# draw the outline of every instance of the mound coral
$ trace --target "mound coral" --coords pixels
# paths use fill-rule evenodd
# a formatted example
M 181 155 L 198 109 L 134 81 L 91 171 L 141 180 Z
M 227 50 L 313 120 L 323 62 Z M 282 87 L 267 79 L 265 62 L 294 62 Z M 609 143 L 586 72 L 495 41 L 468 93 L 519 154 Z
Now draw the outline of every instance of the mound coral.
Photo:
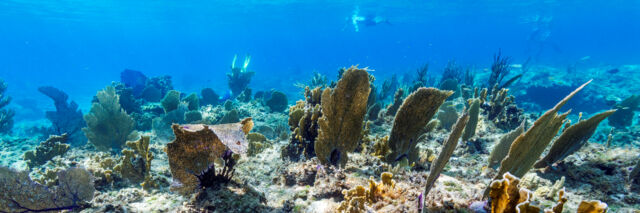
M 344 198 L 337 210 L 339 212 L 353 213 L 366 212 L 365 205 L 371 205 L 381 200 L 390 195 L 395 186 L 395 181 L 392 180 L 393 174 L 388 172 L 383 172 L 381 175 L 381 182 L 376 183 L 372 176 L 368 181 L 369 183 L 369 188 L 367 189 L 363 186 L 360 185 L 355 187 L 354 189 L 346 190 L 342 191 Z
M 69 148 L 69 144 L 65 144 L 69 136 L 66 133 L 60 136 L 53 135 L 36 147 L 36 149 L 25 152 L 24 159 L 29 167 L 32 168 L 37 166 L 42 165 L 56 156 L 65 154 Z
M 147 80 L 147 78 L 142 72 L 134 70 L 128 69 L 126 69 L 120 73 L 120 78 L 122 83 L 126 86 L 132 89 L 133 95 L 136 97 L 140 97 L 142 94 L 146 84 Z
M 230 89 L 233 96 L 236 97 L 242 93 L 246 89 L 252 78 L 255 72 L 247 70 L 251 57 L 247 55 L 244 60 L 243 67 L 236 67 L 237 54 L 235 55 L 231 67 L 231 72 L 227 73 L 229 90 Z
M 200 102 L 203 106 L 210 105 L 214 106 L 219 104 L 219 96 L 213 89 L 209 88 L 203 88 L 201 92 L 201 97 Z
M 10 132 L 13 126 L 13 116 L 15 115 L 15 111 L 8 109 L 2 109 L 5 107 L 10 103 L 11 99 L 11 97 L 10 97 L 5 94 L 7 86 L 7 85 L 1 78 L 0 81 L 0 133 L 6 133 Z
M 0 211 L 5 212 L 55 212 L 78 209 L 85 203 L 93 199 L 95 190 L 93 180 L 91 173 L 84 169 L 78 168 L 71 168 L 57 172 L 58 184 L 53 187 L 49 187 L 33 182 L 29 177 L 28 173 L 23 171 L 16 171 L 1 165 L 0 170 Z
M 84 115 L 84 119 L 87 123 L 87 127 L 82 129 L 89 141 L 97 148 L 103 150 L 115 149 L 120 150 L 127 140 L 135 138 L 137 134 L 134 130 L 134 121 L 121 107 L 119 103 L 119 96 L 115 93 L 115 89 L 109 86 L 97 93 L 97 102 L 93 103 L 89 114 Z
M 171 190 L 184 194 L 189 194 L 199 187 L 198 175 L 208 170 L 215 161 L 223 156 L 227 150 L 231 150 L 234 154 L 243 154 L 247 152 L 248 144 L 244 136 L 253 128 L 253 122 L 251 118 L 247 118 L 238 123 L 211 125 L 194 124 L 181 126 L 176 124 L 172 125 L 172 128 L 176 137 L 175 140 L 167 144 L 166 151 L 168 156 L 170 169 L 173 180 Z
M 282 112 L 286 109 L 288 102 L 287 97 L 284 93 L 277 91 L 273 91 L 270 98 L 266 101 L 266 104 L 272 111 L 277 112 Z
M 546 112 L 536 120 L 532 127 L 530 128 L 524 133 L 517 137 L 511 145 L 507 156 L 501 161 L 501 165 L 494 179 L 495 181 L 497 179 L 507 172 L 521 178 L 526 172 L 530 170 L 548 145 L 558 132 L 565 120 L 569 112 L 562 114 L 558 114 L 559 109 L 563 106 L 574 96 L 587 85 L 592 81 L 589 81 L 576 89 L 561 101 L 553 108 Z
M 385 162 L 394 163 L 406 158 L 410 162 L 415 162 L 418 157 L 418 151 L 416 148 L 418 138 L 421 134 L 423 129 L 432 118 L 444 102 L 453 92 L 449 91 L 443 91 L 433 88 L 420 88 L 408 96 L 401 105 L 395 117 L 391 131 L 388 144 L 391 152 L 385 156 Z
M 357 146 L 362 136 L 361 134 L 363 123 L 367 108 L 367 100 L 370 91 L 369 82 L 369 75 L 366 69 L 360 69 L 356 67 L 351 67 L 343 73 L 342 77 L 334 88 L 326 88 L 322 94 L 322 116 L 318 120 L 318 136 L 314 146 L 316 154 L 321 163 L 344 166 L 348 159 L 347 153 L 353 151 Z
M 491 213 L 513 213 L 517 212 L 522 213 L 537 213 L 541 212 L 542 208 L 532 204 L 533 194 L 530 190 L 519 187 L 520 179 L 508 173 L 505 173 L 502 179 L 491 182 L 489 189 L 489 196 L 491 204 Z M 567 201 L 564 195 L 565 194 L 564 190 L 560 190 L 558 197 L 559 197 L 558 202 L 552 209 L 545 209 L 544 212 L 551 213 L 562 213 L 564 205 Z
M 141 97 L 145 100 L 151 102 L 157 102 L 161 100 L 166 94 L 169 90 L 173 90 L 173 88 L 171 76 L 159 76 L 150 78 L 146 81 L 145 86 L 142 92 Z
M 55 105 L 56 111 L 47 111 L 46 114 L 47 119 L 51 122 L 51 134 L 60 135 L 66 133 L 69 137 L 68 142 L 74 146 L 86 144 L 86 138 L 82 132 L 81 129 L 87 125 L 83 117 L 82 112 L 78 109 L 78 105 L 73 101 L 67 103 L 68 95 L 62 91 L 56 88 L 48 86 L 44 87 L 39 87 L 38 90 L 39 91 L 53 100 Z

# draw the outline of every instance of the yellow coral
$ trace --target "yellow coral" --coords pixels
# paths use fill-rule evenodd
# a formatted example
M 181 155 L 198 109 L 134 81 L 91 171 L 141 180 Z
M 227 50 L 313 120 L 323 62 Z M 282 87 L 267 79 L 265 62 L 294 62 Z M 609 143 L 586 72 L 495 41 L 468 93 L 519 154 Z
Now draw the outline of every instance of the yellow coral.
M 363 186 L 359 185 L 352 189 L 348 190 L 343 190 L 344 200 L 340 204 L 337 210 L 342 213 L 356 213 L 365 212 L 365 204 L 371 205 L 375 203 L 385 197 L 392 197 L 391 193 L 390 195 L 391 190 L 395 188 L 395 181 L 392 180 L 393 174 L 388 172 L 383 172 L 381 175 L 381 182 L 376 183 L 372 176 L 368 181 L 370 187 L 367 189 Z
M 604 213 L 606 212 L 608 207 L 607 204 L 602 202 L 598 200 L 594 200 L 592 201 L 582 201 L 579 205 L 577 211 L 577 213 Z

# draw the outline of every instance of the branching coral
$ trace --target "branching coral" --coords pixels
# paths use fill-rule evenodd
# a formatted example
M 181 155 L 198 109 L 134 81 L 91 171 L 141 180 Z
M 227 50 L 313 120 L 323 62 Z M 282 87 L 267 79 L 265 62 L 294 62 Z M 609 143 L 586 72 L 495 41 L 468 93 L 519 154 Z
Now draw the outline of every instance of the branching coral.
M 445 167 L 453 153 L 458 143 L 458 141 L 462 135 L 465 128 L 470 119 L 470 114 L 464 113 L 457 121 L 453 127 L 451 132 L 449 136 L 444 143 L 441 152 L 432 164 L 425 188 L 424 195 L 427 195 L 438 177 Z
M 355 187 L 354 189 L 346 190 L 342 191 L 344 198 L 337 210 L 338 212 L 353 213 L 367 212 L 365 206 L 366 205 L 372 205 L 381 200 L 391 195 L 392 191 L 395 187 L 395 181 L 392 180 L 393 174 L 388 172 L 383 172 L 381 175 L 381 182 L 376 183 L 372 176 L 368 181 L 369 183 L 369 188 L 367 189 L 363 186 L 360 185 Z
M 292 133 L 289 144 L 283 147 L 282 153 L 282 157 L 294 160 L 298 160 L 303 155 L 308 158 L 315 156 L 314 146 L 318 133 L 318 118 L 320 118 L 322 114 L 320 107 L 322 88 L 318 87 L 312 90 L 307 87 L 305 89 L 305 101 L 299 101 L 293 106 L 289 107 L 289 126 Z
M 199 181 L 197 176 L 208 170 L 215 161 L 223 156 L 227 150 L 231 150 L 233 153 L 240 154 L 246 153 L 248 146 L 245 136 L 253 127 L 253 122 L 251 118 L 247 118 L 238 123 L 213 125 L 208 126 L 199 124 L 187 125 L 182 126 L 175 124 L 171 126 L 177 139 L 167 144 L 166 150 L 169 160 L 170 169 L 173 179 L 171 187 L 172 191 L 177 191 L 183 194 L 188 194 L 194 191 L 199 185 Z
M 494 86 L 490 93 L 490 94 L 487 98 L 488 91 L 486 88 L 481 90 L 478 95 L 478 89 L 475 90 L 475 97 L 480 99 L 480 104 L 484 111 L 487 115 L 487 118 L 495 123 L 497 127 L 508 130 L 512 129 L 518 126 L 524 118 L 524 114 L 522 109 L 518 108 L 515 103 L 515 97 L 508 94 L 509 89 L 500 89 L 496 86 Z
M 87 125 L 83 117 L 82 112 L 78 109 L 78 105 L 73 101 L 67 103 L 68 95 L 62 91 L 53 87 L 46 86 L 38 88 L 39 91 L 53 100 L 55 105 L 56 111 L 47 111 L 46 114 L 47 119 L 51 122 L 51 133 L 56 135 L 69 134 L 69 143 L 73 145 L 82 145 L 86 143 L 86 137 L 82 133 L 81 129 Z
M 615 113 L 616 110 L 610 110 L 595 115 L 587 120 L 583 120 L 563 130 L 562 134 L 554 142 L 546 156 L 537 162 L 534 166 L 536 168 L 541 168 L 552 165 L 554 163 L 561 160 L 577 151 L 585 145 L 590 137 L 594 134 L 596 129 L 600 122 L 601 122 L 609 116 Z
M 236 67 L 237 54 L 235 55 L 231 66 L 231 72 L 227 73 L 229 90 L 231 90 L 233 96 L 236 97 L 246 89 L 252 78 L 255 73 L 252 71 L 248 71 L 247 68 L 251 59 L 249 55 L 245 56 L 244 62 L 242 67 Z
M 349 68 L 344 72 L 342 77 L 338 82 L 335 88 L 326 88 L 322 94 L 322 116 L 318 120 L 319 131 L 317 139 L 314 146 L 316 154 L 321 163 L 344 166 L 348 159 L 347 153 L 353 151 L 356 147 L 361 137 L 361 132 L 365 115 L 367 108 L 367 100 L 370 91 L 369 82 L 369 75 L 366 69 L 360 69 L 354 66 Z
M 28 172 L 21 172 L 2 166 L 0 169 L 0 211 L 5 212 L 56 212 L 66 210 L 72 210 L 81 208 L 82 204 L 89 201 L 93 198 L 95 190 L 91 173 L 84 169 L 78 168 L 71 168 L 58 172 L 58 184 L 54 187 L 49 187 L 33 182 L 29 177 Z
M 402 160 L 402 158 L 407 158 L 409 162 L 416 162 L 418 155 L 418 151 L 416 148 L 418 138 L 422 132 L 422 130 L 432 118 L 444 102 L 452 93 L 451 91 L 443 91 L 433 88 L 420 88 L 406 98 L 400 107 L 394 120 L 389 139 L 389 145 L 391 152 L 385 157 L 385 161 L 392 163 Z
M 149 148 L 150 136 L 142 136 L 138 141 L 129 141 L 125 144 L 132 149 L 126 149 L 122 150 L 122 157 L 119 164 L 114 167 L 114 171 L 119 172 L 123 178 L 133 183 L 142 183 L 143 188 L 147 189 L 151 188 L 155 185 L 152 179 L 150 172 L 151 162 L 154 158 L 153 154 L 150 152 Z
M 37 166 L 42 165 L 56 156 L 65 154 L 69 148 L 69 145 L 64 143 L 67 141 L 68 135 L 64 134 L 60 136 L 54 135 L 50 136 L 47 140 L 41 143 L 37 146 L 35 150 L 27 151 L 24 155 L 24 159 L 29 167 L 32 168 Z
M 87 127 L 82 129 L 89 140 L 96 148 L 104 150 L 113 149 L 119 150 L 126 142 L 129 139 L 135 138 L 137 134 L 134 130 L 134 121 L 121 107 L 119 103 L 119 96 L 115 93 L 115 89 L 109 86 L 97 93 L 97 102 L 93 103 L 90 113 L 84 116 L 84 118 L 87 124 Z
M 500 49 L 493 57 L 493 62 L 491 66 L 491 72 L 488 83 L 488 87 L 494 87 L 496 84 L 498 88 L 502 88 L 500 84 L 505 76 L 507 76 L 510 72 L 510 66 L 511 58 L 509 57 L 502 57 Z
M 592 81 L 589 81 L 578 88 L 562 100 L 553 108 L 546 112 L 536 120 L 532 127 L 530 128 L 524 133 L 517 137 L 511 145 L 508 154 L 502 161 L 499 170 L 494 179 L 497 179 L 507 172 L 521 178 L 527 171 L 529 171 L 545 149 L 558 132 L 565 120 L 569 112 L 562 114 L 558 114 L 559 110 L 563 106 L 574 96 L 588 84 Z
M 0 80 L 0 133 L 6 133 L 10 132 L 13 126 L 14 121 L 13 120 L 13 116 L 15 115 L 15 111 L 14 111 L 10 109 L 2 109 L 5 107 L 10 103 L 11 99 L 11 97 L 10 97 L 5 94 L 7 86 L 7 85 L 1 78 Z

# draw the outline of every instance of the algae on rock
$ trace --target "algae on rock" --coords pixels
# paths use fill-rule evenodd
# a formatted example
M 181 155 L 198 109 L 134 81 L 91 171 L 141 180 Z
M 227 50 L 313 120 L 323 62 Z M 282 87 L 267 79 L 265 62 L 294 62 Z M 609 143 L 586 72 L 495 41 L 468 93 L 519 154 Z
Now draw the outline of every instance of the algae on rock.
M 554 142 L 546 156 L 534 164 L 534 168 L 541 168 L 552 165 L 554 163 L 563 159 L 577 151 L 585 145 L 590 137 L 594 134 L 596 129 L 600 122 L 616 112 L 616 110 L 610 110 L 595 115 L 587 120 L 582 120 L 568 128 L 564 129 L 561 135 Z
M 88 127 L 82 129 L 89 140 L 97 149 L 104 150 L 114 149 L 119 150 L 125 144 L 127 140 L 135 138 L 137 134 L 134 130 L 134 121 L 121 107 L 119 103 L 119 96 L 115 93 L 115 89 L 109 86 L 97 93 L 97 102 L 93 102 L 90 113 L 83 115 Z
M 33 168 L 44 164 L 48 161 L 52 159 L 56 156 L 65 154 L 69 148 L 69 144 L 65 144 L 69 136 L 66 133 L 60 136 L 52 135 L 45 141 L 41 143 L 37 146 L 35 150 L 31 150 L 24 153 L 24 158 L 29 168 Z
M 322 110 L 322 116 L 318 120 L 319 129 L 317 138 L 314 146 L 316 154 L 321 163 L 326 164 L 345 166 L 348 160 L 348 153 L 353 151 L 357 146 L 362 136 L 363 123 L 367 108 L 367 100 L 370 91 L 369 82 L 369 75 L 366 69 L 360 69 L 354 66 L 346 70 L 334 88 L 327 88 L 323 91 L 321 104 Z
M 422 130 L 432 118 L 444 102 L 453 92 L 449 91 L 443 91 L 433 88 L 425 88 L 423 87 L 410 94 L 404 101 L 396 114 L 391 131 L 388 144 L 391 151 L 385 158 L 385 162 L 393 163 L 401 160 L 406 157 L 410 163 L 416 161 L 418 157 L 418 151 L 416 148 L 417 142 Z

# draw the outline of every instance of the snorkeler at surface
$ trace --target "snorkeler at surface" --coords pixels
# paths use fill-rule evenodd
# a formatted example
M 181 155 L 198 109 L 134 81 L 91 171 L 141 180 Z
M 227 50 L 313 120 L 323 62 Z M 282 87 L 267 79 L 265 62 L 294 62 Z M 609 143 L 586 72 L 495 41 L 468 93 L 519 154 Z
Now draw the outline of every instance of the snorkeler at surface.
M 347 18 L 351 23 L 353 25 L 354 29 L 355 32 L 359 32 L 359 24 L 361 23 L 365 25 L 366 26 L 375 26 L 381 24 L 386 24 L 391 25 L 391 24 L 388 19 L 385 18 L 374 14 L 369 14 L 365 16 L 361 16 L 359 7 L 356 7 L 353 12 L 351 16 Z
M 560 53 L 561 51 L 560 47 L 555 43 L 549 40 L 549 38 L 551 35 L 551 21 L 553 20 L 553 16 L 545 16 L 535 15 L 535 16 L 527 18 L 522 23 L 534 25 L 528 38 L 529 43 L 527 53 L 534 55 L 534 59 L 538 60 L 540 56 L 544 50 L 549 48 L 556 53 Z

